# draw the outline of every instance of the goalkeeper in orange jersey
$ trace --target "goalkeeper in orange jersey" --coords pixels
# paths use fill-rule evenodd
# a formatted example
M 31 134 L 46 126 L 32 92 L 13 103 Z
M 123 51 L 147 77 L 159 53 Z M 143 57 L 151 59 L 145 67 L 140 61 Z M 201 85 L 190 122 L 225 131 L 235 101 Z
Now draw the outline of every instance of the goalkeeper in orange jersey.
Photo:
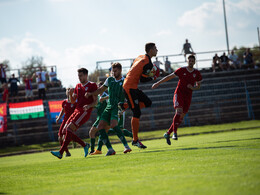
M 130 109 L 132 110 L 133 116 L 131 120 L 131 125 L 133 136 L 132 146 L 133 145 L 143 149 L 148 148 L 142 144 L 138 137 L 139 125 L 139 121 L 141 114 L 141 109 L 147 107 L 151 107 L 152 101 L 148 97 L 142 90 L 138 89 L 138 85 L 139 81 L 143 82 L 147 82 L 153 80 L 154 80 L 158 77 L 160 72 L 158 67 L 156 71 L 151 77 L 151 72 L 155 65 L 152 64 L 151 58 L 156 56 L 158 51 L 156 47 L 155 43 L 146 43 L 145 48 L 146 54 L 138 56 L 134 61 L 131 67 L 126 76 L 123 86 L 126 98 L 128 102 Z

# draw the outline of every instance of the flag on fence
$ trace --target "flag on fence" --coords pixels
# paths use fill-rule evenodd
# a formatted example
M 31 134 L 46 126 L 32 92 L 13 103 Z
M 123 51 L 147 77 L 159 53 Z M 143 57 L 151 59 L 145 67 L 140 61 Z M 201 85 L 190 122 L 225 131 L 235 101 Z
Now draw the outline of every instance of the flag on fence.
M 7 109 L 7 105 L 6 103 L 2 103 L 1 105 L 0 103 L 0 132 L 5 132 L 7 129 L 7 111 L 6 113 Z
M 43 101 L 41 100 L 37 100 L 33 101 L 17 103 L 11 103 L 9 104 L 9 108 L 11 120 L 20 120 L 24 119 L 35 118 L 44 117 L 44 112 Z
M 62 104 L 63 100 L 59 100 L 61 101 L 51 101 L 47 102 L 49 103 L 49 108 L 51 117 L 51 121 L 54 123 L 56 123 L 56 116 L 57 118 L 62 108 Z

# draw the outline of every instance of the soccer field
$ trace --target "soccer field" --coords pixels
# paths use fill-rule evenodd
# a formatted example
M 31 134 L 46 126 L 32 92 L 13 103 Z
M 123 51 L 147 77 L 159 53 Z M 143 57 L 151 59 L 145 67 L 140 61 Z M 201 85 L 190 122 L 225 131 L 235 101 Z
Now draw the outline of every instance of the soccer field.
M 143 142 L 149 147 L 144 150 L 132 147 L 133 151 L 128 154 L 123 154 L 123 144 L 118 144 L 114 145 L 117 155 L 105 157 L 106 148 L 103 148 L 103 154 L 98 156 L 93 156 L 83 157 L 84 153 L 82 148 L 75 149 L 71 149 L 72 157 L 64 158 L 60 160 L 51 155 L 49 152 L 45 152 L 0 158 L 0 194 L 10 193 L 11 194 L 260 194 L 260 124 L 259 121 L 253 124 L 259 128 L 252 128 L 230 131 L 221 131 L 217 133 L 204 134 L 185 136 L 180 136 L 178 141 L 172 141 L 172 145 L 168 146 L 164 139 L 156 139 Z M 198 132 L 199 127 L 188 128 L 187 132 Z M 162 131 L 158 131 L 159 137 L 162 136 Z M 228 128 L 233 125 L 227 124 Z M 202 131 L 206 127 L 202 127 Z M 211 130 L 214 131 L 213 126 Z

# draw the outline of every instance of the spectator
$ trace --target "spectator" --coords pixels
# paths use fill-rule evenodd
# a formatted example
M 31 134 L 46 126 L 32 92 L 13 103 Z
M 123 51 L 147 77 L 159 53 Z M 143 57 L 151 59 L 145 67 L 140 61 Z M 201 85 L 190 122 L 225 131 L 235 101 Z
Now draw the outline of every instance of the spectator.
M 60 85 L 60 82 L 57 78 L 57 74 L 56 73 L 53 69 L 53 67 L 51 67 L 51 72 L 49 74 L 50 81 L 52 85 L 53 88 L 54 84 L 55 83 L 59 83 Z
M 217 53 L 216 53 L 212 60 L 212 69 L 214 73 L 216 70 L 216 69 L 220 69 L 220 60 Z
M 2 98 L 3 102 L 8 103 L 9 97 L 8 88 L 8 84 L 6 83 L 4 83 L 3 86 L 4 91 L 3 92 Z
M 195 54 L 192 48 L 190 42 L 189 44 L 188 40 L 187 38 L 184 45 L 183 46 L 183 50 L 182 48 L 181 54 L 184 53 L 185 63 L 186 61 L 186 55 L 189 54 L 195 55 Z
M 250 52 L 250 48 L 247 48 L 243 55 L 244 62 L 244 66 L 246 69 L 253 68 L 254 68 L 253 54 Z
M 8 66 L 2 63 L 0 65 L 0 80 L 2 84 L 5 83 L 7 83 L 6 76 L 6 69 Z
M 30 77 L 27 75 L 23 78 L 25 79 L 23 80 L 25 84 L 25 98 L 27 99 L 31 99 L 33 98 L 32 83 L 32 78 L 28 78 Z
M 172 62 L 168 61 L 168 57 L 166 55 L 165 66 L 165 72 L 170 74 L 171 72 L 172 74 L 173 70 L 171 67 L 171 63 Z
M 156 57 L 156 60 L 152 63 L 155 65 L 160 69 L 160 73 L 164 75 L 165 75 L 165 73 L 163 69 L 161 69 L 160 64 L 164 65 L 163 64 L 163 63 L 158 60 L 158 57 Z
M 46 94 L 45 90 L 46 86 L 46 78 L 47 74 L 44 70 L 43 72 L 41 67 L 39 67 L 39 72 L 38 70 L 35 74 L 34 72 L 33 78 L 36 78 L 36 81 L 38 85 L 38 95 L 39 99 L 46 99 Z
M 19 79 L 15 78 L 15 74 L 12 74 L 12 76 L 8 81 L 9 84 L 10 82 L 11 88 L 10 86 L 11 91 L 11 95 L 9 96 L 13 97 L 17 96 L 18 92 L 18 87 L 17 83 L 19 82 L 20 83 Z
M 241 70 L 241 64 L 239 60 L 238 61 L 238 56 L 235 54 L 233 50 L 232 49 L 230 56 L 229 54 L 230 66 L 233 67 L 235 69 L 236 69 L 240 68 Z
M 229 70 L 230 68 L 229 62 L 229 58 L 226 56 L 225 51 L 221 57 L 220 55 L 220 66 L 222 70 L 226 69 L 224 70 Z

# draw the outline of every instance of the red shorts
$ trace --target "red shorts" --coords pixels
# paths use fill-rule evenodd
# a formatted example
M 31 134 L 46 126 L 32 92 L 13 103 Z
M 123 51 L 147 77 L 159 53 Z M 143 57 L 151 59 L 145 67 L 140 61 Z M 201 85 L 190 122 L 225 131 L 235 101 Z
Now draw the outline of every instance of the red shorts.
M 87 111 L 75 109 L 74 111 L 66 123 L 67 126 L 69 124 L 72 123 L 76 126 L 76 130 L 77 129 L 89 120 L 92 110 L 92 109 L 87 110 Z
M 192 97 L 193 96 L 188 96 L 184 95 L 181 93 L 175 93 L 174 96 L 173 100 L 174 108 L 174 109 L 179 108 L 183 108 L 183 113 L 187 113 L 189 109 L 191 103 Z

